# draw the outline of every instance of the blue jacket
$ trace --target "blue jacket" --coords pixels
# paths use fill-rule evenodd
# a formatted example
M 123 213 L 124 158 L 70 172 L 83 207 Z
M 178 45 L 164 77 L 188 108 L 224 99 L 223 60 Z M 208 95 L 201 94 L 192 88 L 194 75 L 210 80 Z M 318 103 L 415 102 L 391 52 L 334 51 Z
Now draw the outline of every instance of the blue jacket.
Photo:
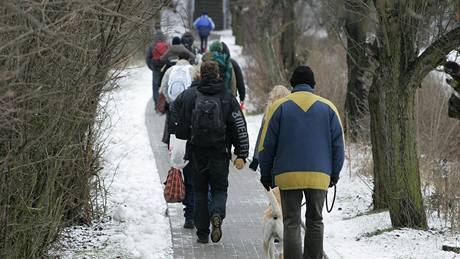
M 312 88 L 306 84 L 296 86 L 290 95 L 275 102 L 269 108 L 262 131 L 259 147 L 259 158 L 262 181 L 272 180 L 281 190 L 306 189 L 316 189 L 327 190 L 331 176 L 338 179 L 344 160 L 344 144 L 343 131 L 338 112 L 335 106 L 330 101 L 312 93 Z

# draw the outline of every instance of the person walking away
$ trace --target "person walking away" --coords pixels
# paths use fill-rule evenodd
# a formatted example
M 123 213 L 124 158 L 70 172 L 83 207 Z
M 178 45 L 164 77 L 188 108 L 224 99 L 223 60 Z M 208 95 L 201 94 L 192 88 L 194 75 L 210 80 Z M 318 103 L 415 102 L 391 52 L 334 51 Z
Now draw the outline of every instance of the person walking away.
M 162 68 L 164 64 L 160 60 L 161 56 L 166 52 L 169 46 L 166 41 L 166 36 L 162 33 L 161 29 L 157 27 L 153 40 L 153 43 L 147 48 L 145 56 L 146 56 L 146 61 L 147 65 L 152 72 L 152 82 L 153 100 L 156 108 L 159 95 L 159 89 L 161 80 L 160 73 Z
M 160 60 L 165 63 L 166 63 L 166 67 L 162 69 L 164 70 L 167 69 L 176 63 L 176 62 L 179 58 L 179 54 L 187 60 L 192 64 L 195 60 L 195 55 L 190 51 L 183 45 L 181 43 L 181 38 L 175 36 L 172 40 L 172 44 L 165 53 L 161 56 Z
M 285 86 L 281 85 L 275 85 L 269 94 L 268 101 L 266 108 L 265 107 L 264 117 L 261 123 L 261 124 L 257 138 L 256 144 L 254 148 L 253 157 L 251 162 L 248 167 L 253 171 L 257 171 L 259 164 L 259 155 L 258 148 L 261 136 L 261 133 L 265 123 L 264 124 L 266 115 L 267 116 L 268 112 L 268 108 L 276 101 L 290 94 L 290 92 Z
M 228 47 L 225 43 L 226 42 L 221 42 L 222 46 L 223 52 L 227 54 L 230 58 L 230 60 L 233 70 L 233 74 L 235 79 L 236 85 L 236 91 L 233 90 L 235 96 L 237 91 L 239 99 L 240 99 L 240 106 L 243 110 L 244 106 L 244 103 L 246 91 L 244 79 L 242 71 L 240 66 L 237 62 L 237 61 L 232 58 L 230 54 L 230 51 Z
M 223 79 L 226 87 L 231 94 L 236 97 L 237 93 L 236 86 L 235 74 L 232 65 L 230 61 L 230 54 L 224 52 L 224 50 L 222 42 L 216 41 L 211 44 L 209 48 L 209 52 L 205 53 L 202 58 L 203 62 L 204 61 L 212 60 L 217 62 L 219 66 L 220 77 Z
M 200 17 L 199 17 L 194 21 L 193 25 L 194 27 L 197 31 L 200 38 L 200 43 L 201 51 L 202 53 L 206 52 L 207 48 L 207 45 L 208 37 L 211 31 L 215 29 L 215 25 L 212 19 L 208 16 L 207 12 L 203 12 Z
M 195 39 L 191 32 L 185 32 L 181 37 L 181 44 L 187 49 L 195 55 L 195 59 L 194 62 L 191 62 L 192 65 L 198 64 L 199 58 L 198 59 L 199 49 L 195 46 L 194 45 L 194 41 Z
M 194 216 L 194 202 L 193 173 L 194 175 L 193 168 L 191 161 L 183 168 L 183 176 L 185 188 L 185 197 L 182 203 L 184 206 L 184 216 L 185 220 L 183 228 L 190 229 L 195 229 Z M 182 94 L 182 92 L 170 106 L 170 120 L 173 128 L 177 123 L 177 115 L 176 108 L 178 105 L 178 100 Z M 198 86 L 200 82 L 200 71 L 198 65 L 194 70 L 193 80 L 190 88 L 194 88 Z M 186 156 L 184 159 L 186 160 L 190 160 L 190 158 Z M 188 141 L 186 147 L 190 146 Z M 175 132 L 175 129 L 171 129 L 171 131 Z
M 322 220 L 322 210 L 328 187 L 337 184 L 344 160 L 344 144 L 343 131 L 338 111 L 332 102 L 313 93 L 315 85 L 314 74 L 308 66 L 298 66 L 293 73 L 290 82 L 293 87 L 292 93 L 286 97 L 279 100 L 270 106 L 261 135 L 259 150 L 261 177 L 260 181 L 266 189 L 275 185 L 280 188 L 284 230 L 284 255 L 286 259 L 294 258 L 323 258 L 323 236 L 324 228 Z M 306 202 L 306 230 L 304 242 L 303 256 L 302 255 L 301 232 L 300 228 L 301 218 L 301 202 L 304 194 Z
M 198 243 L 209 243 L 209 233 L 213 242 L 218 242 L 222 236 L 222 222 L 226 215 L 226 207 L 229 169 L 229 161 L 231 157 L 231 146 L 234 145 L 234 153 L 237 157 L 234 162 L 234 166 L 238 169 L 243 169 L 248 154 L 249 143 L 245 118 L 239 107 L 237 100 L 226 90 L 223 80 L 219 76 L 219 68 L 217 63 L 213 61 L 207 61 L 202 63 L 200 68 L 201 80 L 197 88 L 190 88 L 183 92 L 176 100 L 174 104 L 177 111 L 176 137 L 188 140 L 189 144 L 186 156 L 190 158 L 194 171 L 195 224 L 197 231 Z M 208 185 L 211 189 L 211 206 L 208 207 Z M 212 224 L 212 231 L 208 230 Z
M 167 69 L 162 79 L 161 83 L 160 92 L 165 96 L 167 105 L 169 108 L 178 95 L 188 88 L 189 88 L 192 82 L 192 77 L 194 73 L 194 69 L 187 59 L 190 57 L 184 52 L 180 52 L 177 59 L 176 64 Z M 170 120 L 170 116 L 171 118 L 170 107 L 166 112 L 165 127 L 163 136 L 162 141 L 169 146 L 170 134 L 174 134 L 174 125 L 171 123 L 174 121 Z

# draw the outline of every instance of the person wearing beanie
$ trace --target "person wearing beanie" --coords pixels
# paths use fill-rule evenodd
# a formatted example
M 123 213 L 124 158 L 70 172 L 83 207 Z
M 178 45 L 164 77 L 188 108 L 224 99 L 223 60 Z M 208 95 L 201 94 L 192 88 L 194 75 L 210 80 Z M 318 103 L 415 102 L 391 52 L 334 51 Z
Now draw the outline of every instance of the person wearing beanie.
M 294 71 L 291 77 L 290 82 L 293 89 L 291 94 L 275 102 L 270 106 L 266 115 L 258 147 L 261 176 L 260 181 L 268 191 L 271 187 L 278 186 L 280 190 L 284 228 L 283 239 L 283 249 L 285 258 L 323 258 L 323 232 L 322 211 L 328 188 L 337 184 L 344 160 L 344 142 L 343 129 L 337 109 L 331 101 L 314 94 L 314 88 L 316 84 L 313 71 L 307 66 L 298 66 Z M 301 211 L 301 203 L 304 195 L 306 200 L 306 229 L 303 252 L 300 233 Z
M 188 61 L 192 64 L 196 63 L 195 62 L 195 55 L 183 45 L 181 43 L 181 38 L 175 36 L 172 40 L 172 44 L 165 53 L 161 56 L 160 60 L 170 65 L 167 67 L 169 67 L 174 64 L 179 59 L 179 55 L 185 56 Z
M 196 19 L 193 24 L 194 27 L 197 31 L 200 38 L 200 42 L 201 52 L 202 53 L 206 52 L 207 46 L 208 37 L 211 31 L 215 29 L 215 25 L 212 19 L 208 16 L 207 12 L 203 12 L 201 16 Z
M 222 236 L 222 224 L 226 214 L 226 207 L 229 167 L 229 162 L 232 156 L 231 151 L 233 145 L 235 157 L 234 166 L 240 170 L 244 167 L 249 151 L 249 141 L 247 131 L 246 121 L 237 101 L 227 90 L 220 76 L 218 64 L 214 61 L 206 61 L 201 64 L 200 71 L 201 80 L 197 86 L 189 88 L 179 95 L 174 102 L 176 125 L 175 132 L 177 138 L 187 140 L 186 158 L 190 160 L 193 167 L 193 184 L 195 204 L 195 226 L 197 230 L 197 243 L 209 243 L 209 235 L 212 242 L 219 242 Z M 211 199 L 207 198 L 210 186 Z M 210 200 L 210 206 L 207 205 Z

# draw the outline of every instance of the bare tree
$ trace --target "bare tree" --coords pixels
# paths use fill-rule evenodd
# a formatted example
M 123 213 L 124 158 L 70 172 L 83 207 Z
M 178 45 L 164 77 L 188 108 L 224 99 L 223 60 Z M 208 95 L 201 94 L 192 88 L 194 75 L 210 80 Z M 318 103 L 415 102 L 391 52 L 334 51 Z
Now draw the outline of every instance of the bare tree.
M 0 2 L 0 95 L 0 258 L 41 258 L 64 225 L 75 223 L 88 223 L 104 208 L 99 195 L 102 191 L 100 171 L 102 167 L 100 160 L 102 150 L 100 122 L 103 109 L 99 102 L 103 93 L 113 88 L 120 69 L 133 54 L 144 47 L 147 33 L 151 31 L 152 18 L 160 9 L 162 1 L 134 0 L 121 0 L 113 1 L 93 0 L 43 1 L 20 0 Z
M 444 57 L 451 51 L 460 45 L 460 25 L 445 31 L 420 54 L 417 43 L 418 31 L 424 19 L 433 19 L 429 6 L 431 1 L 401 1 L 373 0 L 378 16 L 378 23 L 377 32 L 378 44 L 374 51 L 378 66 L 369 95 L 369 102 L 371 118 L 371 135 L 374 166 L 375 184 L 385 190 L 392 223 L 394 227 L 406 227 L 427 228 L 427 223 L 420 188 L 420 179 L 415 126 L 415 93 L 424 77 L 433 69 L 444 62 Z

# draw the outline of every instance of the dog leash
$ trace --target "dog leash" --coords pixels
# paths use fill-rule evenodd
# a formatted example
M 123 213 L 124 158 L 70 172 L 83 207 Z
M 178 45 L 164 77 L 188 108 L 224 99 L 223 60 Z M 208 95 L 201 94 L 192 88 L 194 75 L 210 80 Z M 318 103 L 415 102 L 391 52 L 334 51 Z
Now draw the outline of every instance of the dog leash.
M 328 205 L 328 199 L 326 194 L 326 209 L 328 213 L 332 213 L 331 212 L 335 203 L 336 197 L 336 185 L 334 185 L 334 193 L 332 203 L 330 209 Z
M 336 185 L 334 185 L 334 191 L 333 200 L 330 208 L 329 209 L 327 194 L 326 197 L 326 209 L 328 213 L 332 213 L 331 212 L 334 206 L 336 198 Z M 301 206 L 307 205 L 306 204 L 306 202 L 304 202 Z

